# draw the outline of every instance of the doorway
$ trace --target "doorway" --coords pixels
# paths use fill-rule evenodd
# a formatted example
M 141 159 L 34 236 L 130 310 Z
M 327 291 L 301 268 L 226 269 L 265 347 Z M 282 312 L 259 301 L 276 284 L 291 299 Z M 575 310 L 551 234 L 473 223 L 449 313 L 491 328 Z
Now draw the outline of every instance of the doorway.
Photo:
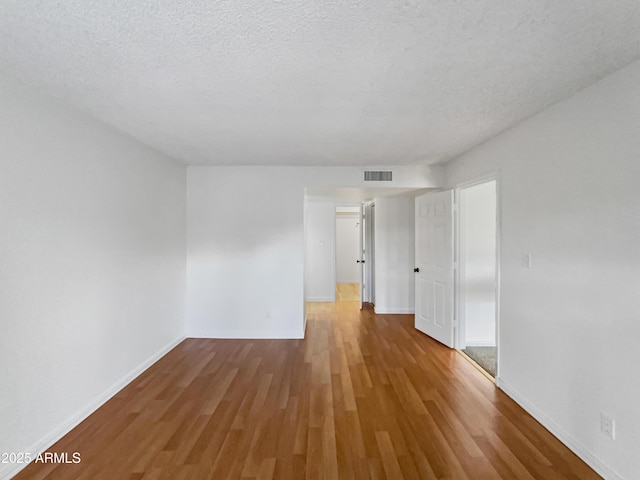
M 366 260 L 365 267 L 365 285 L 363 291 L 363 301 L 368 302 L 372 308 L 375 306 L 375 203 L 371 202 L 365 206 L 365 214 L 364 219 L 365 223 L 364 236 L 365 242 L 363 254 Z
M 336 301 L 352 301 L 359 302 L 361 298 L 362 266 L 361 262 L 362 258 L 360 251 L 362 225 L 361 211 L 360 207 L 349 206 L 343 207 L 338 206 L 335 210 L 335 261 Z
M 457 349 L 494 379 L 498 376 L 499 345 L 498 280 L 499 250 L 498 227 L 498 183 L 495 175 L 457 188 L 416 196 L 415 214 L 415 328 L 449 347 Z
M 457 297 L 458 323 L 457 348 L 473 361 L 493 378 L 497 375 L 498 344 L 497 337 L 497 181 L 493 179 L 460 187 L 457 189 L 458 202 L 457 236 L 458 266 Z

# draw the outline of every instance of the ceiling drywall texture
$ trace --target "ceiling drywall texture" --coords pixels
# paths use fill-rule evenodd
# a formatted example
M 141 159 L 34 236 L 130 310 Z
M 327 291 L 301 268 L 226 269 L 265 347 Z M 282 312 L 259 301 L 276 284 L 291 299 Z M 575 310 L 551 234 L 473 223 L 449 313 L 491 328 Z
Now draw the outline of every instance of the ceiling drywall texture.
M 191 164 L 370 165 L 445 161 L 494 134 L 628 64 L 640 57 L 640 2 L 636 0 L 244 0 L 3 0 L 0 4 L 0 71 L 82 108 L 95 117 L 180 160 Z

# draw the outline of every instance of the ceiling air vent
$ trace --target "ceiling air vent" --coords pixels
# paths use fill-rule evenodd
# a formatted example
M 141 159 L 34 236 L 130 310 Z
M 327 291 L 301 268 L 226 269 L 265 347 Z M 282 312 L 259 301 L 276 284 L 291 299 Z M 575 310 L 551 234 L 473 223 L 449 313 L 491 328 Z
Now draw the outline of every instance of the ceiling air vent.
M 392 181 L 392 171 L 364 171 L 364 181 Z

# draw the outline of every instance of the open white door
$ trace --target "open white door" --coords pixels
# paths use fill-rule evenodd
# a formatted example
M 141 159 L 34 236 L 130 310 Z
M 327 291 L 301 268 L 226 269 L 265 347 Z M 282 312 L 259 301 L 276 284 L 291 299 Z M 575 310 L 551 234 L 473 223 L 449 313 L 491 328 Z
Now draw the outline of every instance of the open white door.
M 358 253 L 359 257 L 358 261 L 359 269 L 359 307 L 362 311 L 363 302 L 364 288 L 363 290 L 364 282 L 364 265 L 365 261 L 364 246 L 364 224 L 363 205 L 361 204 L 359 208 L 359 221 L 358 225 L 359 239 Z
M 452 349 L 454 345 L 454 288 L 453 219 L 452 209 L 454 191 L 448 190 L 440 192 L 426 194 L 416 198 L 415 213 L 415 257 L 416 261 L 415 276 L 415 328 L 423 332 Z

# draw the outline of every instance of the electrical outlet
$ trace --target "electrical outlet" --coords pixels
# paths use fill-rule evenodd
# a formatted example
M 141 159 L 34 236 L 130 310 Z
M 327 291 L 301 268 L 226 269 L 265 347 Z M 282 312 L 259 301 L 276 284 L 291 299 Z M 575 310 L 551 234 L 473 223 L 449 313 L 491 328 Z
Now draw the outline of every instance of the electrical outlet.
M 615 439 L 615 421 L 612 417 L 608 416 L 601 412 L 601 431 L 605 434 L 612 439 Z
M 531 268 L 531 254 L 529 253 L 523 253 L 521 259 L 521 264 L 523 268 Z

